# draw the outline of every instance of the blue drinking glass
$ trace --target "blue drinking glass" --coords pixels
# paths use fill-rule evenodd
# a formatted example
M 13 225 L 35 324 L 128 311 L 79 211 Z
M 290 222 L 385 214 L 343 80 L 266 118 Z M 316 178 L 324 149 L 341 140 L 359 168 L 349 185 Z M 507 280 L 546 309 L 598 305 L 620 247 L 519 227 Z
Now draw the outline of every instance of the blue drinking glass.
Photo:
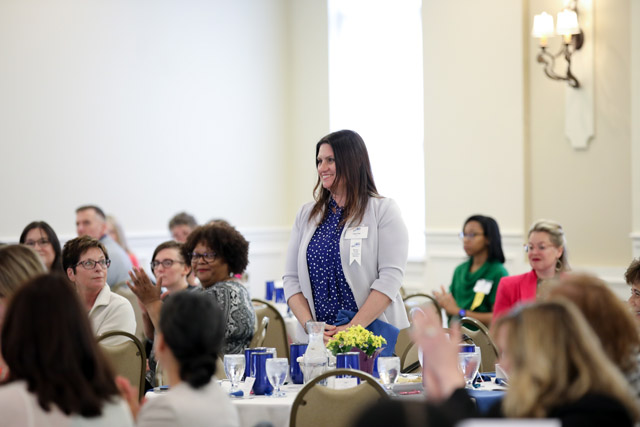
M 303 372 L 297 360 L 298 357 L 303 356 L 307 348 L 308 344 L 304 343 L 294 343 L 290 345 L 290 376 L 294 384 L 304 384 Z
M 243 381 L 248 377 L 252 377 L 254 376 L 252 371 L 253 367 L 251 354 L 255 352 L 262 352 L 266 351 L 267 347 L 258 347 L 256 348 L 245 348 L 244 352 L 245 354 L 245 371 L 243 377 Z
M 274 281 L 267 281 L 266 284 L 266 293 L 265 298 L 267 301 L 271 301 L 274 299 L 275 283 Z
M 359 357 L 359 352 L 348 352 L 346 353 L 340 353 L 336 355 L 336 369 L 353 369 L 360 370 Z M 337 377 L 352 377 L 347 375 L 341 375 Z M 360 381 L 358 378 L 358 385 Z
M 253 391 L 255 395 L 267 395 L 273 393 L 273 388 L 270 382 L 269 382 L 266 370 L 266 360 L 273 357 L 273 353 L 263 352 L 253 352 L 251 355 L 255 377 L 255 381 L 253 387 Z

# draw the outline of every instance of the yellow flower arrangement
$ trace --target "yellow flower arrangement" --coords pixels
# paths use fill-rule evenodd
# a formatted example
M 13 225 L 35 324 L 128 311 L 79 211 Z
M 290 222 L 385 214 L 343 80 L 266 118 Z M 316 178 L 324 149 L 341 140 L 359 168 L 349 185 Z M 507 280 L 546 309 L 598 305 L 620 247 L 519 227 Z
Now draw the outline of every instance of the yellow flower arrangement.
M 381 336 L 375 335 L 370 331 L 359 325 L 354 325 L 343 331 L 337 332 L 328 343 L 327 348 L 331 351 L 334 356 L 340 353 L 350 352 L 354 348 L 360 349 L 363 352 L 369 356 L 373 356 L 375 351 L 388 342 Z

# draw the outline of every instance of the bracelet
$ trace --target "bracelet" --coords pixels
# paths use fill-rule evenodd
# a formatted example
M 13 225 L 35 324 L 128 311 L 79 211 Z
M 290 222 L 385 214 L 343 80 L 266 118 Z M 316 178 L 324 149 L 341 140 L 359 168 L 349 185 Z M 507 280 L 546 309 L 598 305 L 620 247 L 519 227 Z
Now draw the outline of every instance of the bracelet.
M 467 311 L 464 309 L 460 309 L 458 313 L 459 317 L 461 318 L 466 317 Z

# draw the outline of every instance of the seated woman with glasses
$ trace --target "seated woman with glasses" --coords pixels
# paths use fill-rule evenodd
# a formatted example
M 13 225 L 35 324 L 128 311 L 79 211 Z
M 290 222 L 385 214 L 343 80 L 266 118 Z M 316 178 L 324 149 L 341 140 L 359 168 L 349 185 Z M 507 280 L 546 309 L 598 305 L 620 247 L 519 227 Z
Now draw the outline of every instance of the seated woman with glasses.
M 528 233 L 528 242 L 524 248 L 528 255 L 529 262 L 532 268 L 530 272 L 520 275 L 504 277 L 499 283 L 494 307 L 493 320 L 505 314 L 512 308 L 519 303 L 537 299 L 541 283 L 547 279 L 551 279 L 564 272 L 570 270 L 564 232 L 560 224 L 549 220 L 540 220 L 533 224 Z
M 256 315 L 247 288 L 234 277 L 235 274 L 242 274 L 248 263 L 248 243 L 236 229 L 228 224 L 216 223 L 195 228 L 189 236 L 184 246 L 185 257 L 190 264 L 202 286 L 201 291 L 216 301 L 222 309 L 226 327 L 223 354 L 240 354 L 249 345 L 254 333 Z M 135 268 L 130 275 L 133 283 L 128 283 L 130 287 L 144 305 L 155 327 L 157 328 L 161 302 L 161 288 L 164 280 L 159 280 L 157 286 L 153 285 L 144 271 Z
M 51 272 L 55 271 L 59 272 L 63 272 L 62 265 L 61 246 L 58 238 L 54 230 L 45 221 L 34 221 L 27 225 L 22 232 L 19 239 L 20 244 L 27 245 L 36 251 L 41 258 L 47 269 Z
M 81 301 L 69 282 L 60 274 L 48 274 L 39 276 L 25 283 L 13 296 L 7 310 L 2 332 L 2 354 L 9 368 L 8 378 L 0 387 L 0 424 L 8 426 L 48 426 L 52 427 L 73 426 L 97 427 L 102 426 L 133 426 L 133 420 L 125 402 L 121 398 L 111 370 L 93 335 Z
M 64 246 L 62 254 L 62 263 L 68 277 L 75 285 L 77 291 L 88 313 L 94 332 L 98 336 L 110 331 L 122 331 L 135 334 L 136 322 L 133 308 L 127 299 L 111 291 L 106 281 L 107 272 L 110 262 L 106 248 L 100 241 L 87 236 L 83 236 L 68 241 Z M 123 337 L 111 337 L 102 342 L 108 345 L 121 343 L 127 340 Z
M 468 260 L 461 264 L 455 269 L 451 285 L 448 292 L 442 287 L 441 292 L 435 291 L 434 294 L 438 302 L 450 317 L 473 317 L 489 326 L 491 322 L 498 285 L 502 277 L 509 276 L 503 265 L 505 260 L 502 248 L 500 231 L 497 222 L 491 217 L 480 215 L 473 215 L 466 220 L 460 235 L 465 253 L 469 256 Z
M 161 244 L 155 249 L 150 266 L 156 280 L 161 281 L 162 287 L 167 290 L 162 295 L 162 299 L 181 291 L 196 288 L 187 283 L 187 276 L 191 271 L 190 265 L 186 263 L 183 253 L 183 245 L 175 241 L 168 241 Z M 145 335 L 149 341 L 148 342 L 149 366 L 151 373 L 155 372 L 156 361 L 155 354 L 151 348 L 154 340 L 155 328 L 144 305 L 140 304 L 142 311 L 142 316 Z

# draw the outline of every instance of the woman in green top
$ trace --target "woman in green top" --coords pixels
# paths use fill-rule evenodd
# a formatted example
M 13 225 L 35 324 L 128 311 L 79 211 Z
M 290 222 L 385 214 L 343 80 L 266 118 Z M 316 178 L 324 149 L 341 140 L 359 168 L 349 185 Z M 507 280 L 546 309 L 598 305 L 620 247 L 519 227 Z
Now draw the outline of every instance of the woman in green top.
M 449 292 L 442 287 L 442 292 L 435 291 L 434 293 L 439 303 L 445 310 L 449 316 L 472 317 L 489 326 L 492 318 L 492 313 L 499 281 L 503 277 L 509 275 L 503 265 L 505 259 L 502 248 L 500 231 L 497 222 L 491 217 L 479 215 L 475 215 L 468 218 L 465 222 L 460 236 L 463 241 L 464 250 L 469 257 L 467 261 L 458 266 L 455 270 Z

